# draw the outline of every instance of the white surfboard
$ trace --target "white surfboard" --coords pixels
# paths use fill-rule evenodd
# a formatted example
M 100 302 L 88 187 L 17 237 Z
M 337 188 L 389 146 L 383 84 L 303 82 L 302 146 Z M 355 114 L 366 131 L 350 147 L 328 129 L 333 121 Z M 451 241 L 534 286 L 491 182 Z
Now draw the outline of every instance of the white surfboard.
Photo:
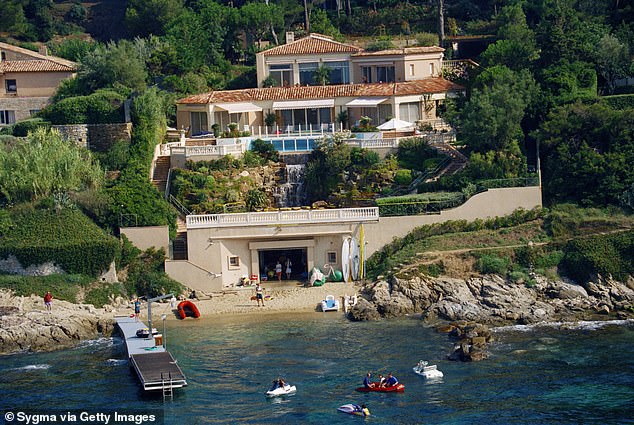
M 342 244 L 342 249 L 341 256 L 342 268 L 343 278 L 344 282 L 348 282 L 350 278 L 350 251 L 349 238 L 345 238 Z
M 352 237 L 350 240 L 351 275 L 353 281 L 357 281 L 359 279 L 360 263 L 360 253 L 359 244 L 356 238 Z

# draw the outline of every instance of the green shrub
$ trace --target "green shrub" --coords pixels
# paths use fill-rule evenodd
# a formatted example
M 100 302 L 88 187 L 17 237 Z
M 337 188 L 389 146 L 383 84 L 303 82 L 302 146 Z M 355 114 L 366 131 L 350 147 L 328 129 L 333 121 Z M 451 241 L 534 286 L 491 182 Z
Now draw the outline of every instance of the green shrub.
M 513 271 L 509 273 L 508 278 L 511 282 L 515 283 L 519 283 L 526 282 L 529 280 L 529 276 L 527 274 L 522 271 Z
M 88 290 L 84 299 L 84 303 L 93 305 L 98 308 L 100 308 L 110 303 L 112 297 L 121 296 L 125 297 L 127 295 L 125 291 L 124 286 L 120 283 L 111 283 L 109 284 L 101 284 L 97 287 Z
M 506 275 L 508 268 L 510 264 L 510 259 L 505 257 L 503 258 L 491 255 L 483 255 L 476 261 L 476 268 L 480 273 L 485 274 L 496 274 L 504 276 Z
M 260 156 L 266 161 L 270 161 L 277 162 L 279 159 L 279 152 L 275 148 L 272 143 L 266 142 L 261 139 L 256 139 L 251 142 L 250 150 L 256 153 Z
M 628 275 L 634 275 L 634 239 L 634 231 L 621 234 L 609 235 L 601 235 L 584 238 L 575 239 L 568 242 L 564 250 L 564 255 L 561 264 L 566 274 L 579 283 L 589 280 L 593 275 L 598 274 L 604 277 L 611 276 L 618 280 L 625 280 Z
M 144 296 L 153 297 L 164 294 L 172 293 L 175 295 L 182 293 L 184 289 L 182 285 L 167 276 L 164 271 L 164 266 L 165 252 L 162 248 L 157 250 L 151 248 L 147 250 L 135 259 L 130 265 L 128 269 L 128 279 L 126 285 L 128 289 L 128 293 L 133 293 L 139 296 Z
M 134 246 L 124 234 L 120 234 L 120 244 L 121 248 L 116 258 L 116 266 L 118 270 L 124 269 L 130 264 L 141 254 L 141 250 Z
M 26 137 L 30 131 L 31 133 L 38 128 L 43 127 L 47 130 L 50 126 L 50 123 L 45 121 L 40 118 L 32 118 L 16 122 L 13 126 L 13 136 L 20 137 Z
M 125 97 L 117 92 L 110 90 L 100 90 L 88 96 L 80 96 L 63 99 L 56 103 L 48 107 L 41 112 L 42 117 L 57 125 L 76 124 L 87 124 L 118 123 L 123 122 L 123 104 Z
M 375 51 L 385 50 L 392 49 L 396 47 L 390 38 L 383 36 L 370 43 L 366 46 L 365 50 L 370 52 Z
M 396 173 L 394 177 L 394 182 L 398 185 L 407 185 L 411 183 L 412 179 L 412 177 L 411 170 L 405 169 L 401 169 L 396 171 Z

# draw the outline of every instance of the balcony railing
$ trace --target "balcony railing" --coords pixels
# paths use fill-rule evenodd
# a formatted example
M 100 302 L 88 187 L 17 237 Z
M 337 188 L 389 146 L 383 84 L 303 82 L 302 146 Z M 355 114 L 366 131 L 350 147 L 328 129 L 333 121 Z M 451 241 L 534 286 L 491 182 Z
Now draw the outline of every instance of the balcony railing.
M 329 209 L 285 210 L 265 212 L 258 212 L 227 214 L 191 215 L 186 217 L 187 229 L 208 228 L 253 226 L 271 225 L 306 224 L 322 223 L 365 222 L 378 221 L 379 217 L 378 207 L 362 207 L 360 208 Z

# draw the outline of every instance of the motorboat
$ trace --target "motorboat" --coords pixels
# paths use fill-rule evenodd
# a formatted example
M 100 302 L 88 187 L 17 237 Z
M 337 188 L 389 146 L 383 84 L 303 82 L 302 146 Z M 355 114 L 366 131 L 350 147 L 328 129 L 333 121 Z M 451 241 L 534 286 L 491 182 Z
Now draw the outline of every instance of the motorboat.
M 185 319 L 188 315 L 196 318 L 200 318 L 200 313 L 196 305 L 192 301 L 186 300 L 180 302 L 177 307 L 178 314 L 181 319 Z
M 269 397 L 275 397 L 293 394 L 296 392 L 296 386 L 288 384 L 283 385 L 285 386 L 279 386 L 276 382 L 269 391 L 266 392 L 266 396 Z
M 354 404 L 346 404 L 337 408 L 337 410 L 348 414 L 360 416 L 370 416 L 370 414 L 369 410 L 365 405 L 361 406 Z
M 420 360 L 416 366 L 413 369 L 415 373 L 429 379 L 432 378 L 440 378 L 444 376 L 442 372 L 438 370 L 436 365 L 428 365 L 428 361 Z
M 327 295 L 325 299 L 321 301 L 321 308 L 323 312 L 332 311 L 339 311 L 340 306 L 339 305 L 339 301 L 332 295 Z
M 148 338 L 149 336 L 149 328 L 145 327 L 146 328 L 139 328 L 136 332 L 136 337 L 141 338 Z M 157 335 L 158 333 L 157 329 L 156 328 L 152 328 L 152 335 Z
M 356 388 L 356 391 L 363 392 L 404 392 L 405 388 L 404 384 L 400 383 L 392 386 L 380 387 L 380 382 L 374 382 L 372 387 L 360 387 Z

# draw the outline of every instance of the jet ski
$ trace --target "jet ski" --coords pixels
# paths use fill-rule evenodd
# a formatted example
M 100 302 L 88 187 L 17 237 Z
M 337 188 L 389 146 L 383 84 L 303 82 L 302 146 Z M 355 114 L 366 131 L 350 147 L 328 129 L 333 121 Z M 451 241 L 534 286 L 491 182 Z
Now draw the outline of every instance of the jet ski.
M 443 377 L 443 373 L 437 369 L 437 365 L 428 365 L 428 361 L 420 360 L 418 364 L 412 370 L 419 375 L 429 379 L 434 378 L 439 378 Z
M 288 395 L 292 394 L 296 392 L 296 387 L 292 385 L 288 384 L 286 384 L 280 387 L 278 383 L 274 383 L 270 390 L 266 392 L 266 396 L 269 397 L 274 397 Z
M 337 408 L 337 410 L 348 414 L 360 416 L 369 416 L 370 414 L 369 409 L 364 405 L 360 406 L 355 404 L 346 404 Z

